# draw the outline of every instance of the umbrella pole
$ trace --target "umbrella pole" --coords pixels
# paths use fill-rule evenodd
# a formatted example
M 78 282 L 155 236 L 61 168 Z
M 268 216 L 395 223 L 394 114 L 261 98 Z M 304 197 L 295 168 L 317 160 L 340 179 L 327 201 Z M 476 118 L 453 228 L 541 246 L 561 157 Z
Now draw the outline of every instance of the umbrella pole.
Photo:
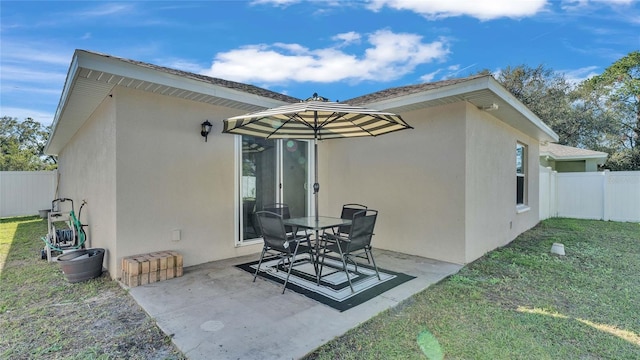
M 318 177 L 318 143 L 317 145 L 318 137 L 318 115 L 317 111 L 314 111 L 314 157 L 315 175 L 314 173 L 315 179 L 314 187 L 315 205 L 315 219 L 317 223 L 319 220 L 319 215 L 318 208 L 319 210 L 318 199 L 319 186 Z M 316 239 L 318 235 L 318 233 L 316 230 Z
M 315 202 L 315 220 L 318 221 L 319 219 L 319 215 L 318 194 L 319 190 L 318 175 L 318 149 L 317 138 L 318 137 L 314 138 L 314 159 L 315 157 L 314 163 L 315 169 L 314 174 L 315 178 L 315 182 L 313 186 L 314 190 Z
M 318 201 L 319 197 L 318 194 L 319 190 L 318 173 L 318 155 L 317 134 L 314 138 L 314 163 L 315 171 L 314 175 L 315 179 L 315 182 L 313 186 L 314 190 L 315 206 L 315 220 L 317 225 L 319 221 L 319 206 Z M 315 261 L 313 261 L 317 280 L 318 286 L 320 283 L 320 273 L 318 267 L 318 259 L 320 251 L 319 248 L 320 241 L 319 234 L 319 230 L 316 226 L 315 233 Z M 313 260 L 313 254 L 311 254 Z

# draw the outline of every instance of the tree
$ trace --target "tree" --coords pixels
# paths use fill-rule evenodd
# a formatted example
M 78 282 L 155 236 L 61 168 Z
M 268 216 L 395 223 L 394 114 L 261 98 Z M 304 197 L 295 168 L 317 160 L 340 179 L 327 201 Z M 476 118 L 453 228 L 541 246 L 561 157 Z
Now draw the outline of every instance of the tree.
M 576 86 L 571 85 L 563 75 L 541 65 L 535 68 L 524 65 L 504 68 L 496 77 L 499 82 L 559 135 L 559 144 L 607 152 L 609 157 L 605 167 L 614 170 L 640 170 L 639 130 L 640 124 L 639 91 L 640 53 L 635 52 L 617 62 L 600 75 L 587 80 Z
M 593 139 L 602 131 L 599 120 L 576 106 L 572 92 L 573 88 L 563 75 L 541 65 L 535 68 L 524 65 L 514 67 L 507 67 L 497 76 L 497 80 L 558 134 L 560 144 L 577 147 L 590 147 L 594 145 Z
M 44 155 L 43 151 L 47 141 L 50 128 L 43 125 L 30 118 L 28 118 L 21 122 L 14 118 L 3 116 L 0 120 L 0 171 L 24 171 L 47 170 L 56 168 L 56 162 L 55 157 Z
M 582 83 L 578 90 L 584 101 L 585 106 L 591 107 L 596 114 L 609 123 L 611 129 L 601 138 L 601 144 L 604 148 L 609 150 L 610 156 L 605 166 L 615 170 L 640 170 L 640 51 L 634 51 L 613 63 L 602 74 L 591 78 Z

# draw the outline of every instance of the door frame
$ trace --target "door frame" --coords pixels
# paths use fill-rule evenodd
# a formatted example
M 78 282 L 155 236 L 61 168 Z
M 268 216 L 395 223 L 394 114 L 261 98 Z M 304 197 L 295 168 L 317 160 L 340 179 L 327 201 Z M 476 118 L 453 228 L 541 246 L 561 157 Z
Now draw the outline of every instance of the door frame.
M 234 241 L 236 247 L 252 245 L 262 242 L 262 238 L 257 238 L 244 240 L 243 237 L 244 226 L 243 221 L 243 214 L 241 194 L 242 188 L 242 135 L 235 135 L 234 146 L 234 230 Z M 315 204 L 315 198 L 312 193 L 312 184 L 315 178 L 314 149 L 312 141 L 302 140 L 295 140 L 300 141 L 307 142 L 307 149 L 306 153 L 307 161 L 307 172 L 305 188 L 306 204 L 306 214 L 312 214 Z M 282 179 L 283 175 L 283 171 L 282 167 L 283 161 L 284 142 L 287 139 L 277 139 L 276 144 L 276 171 L 277 175 L 276 196 L 277 202 L 281 202 L 283 197 Z

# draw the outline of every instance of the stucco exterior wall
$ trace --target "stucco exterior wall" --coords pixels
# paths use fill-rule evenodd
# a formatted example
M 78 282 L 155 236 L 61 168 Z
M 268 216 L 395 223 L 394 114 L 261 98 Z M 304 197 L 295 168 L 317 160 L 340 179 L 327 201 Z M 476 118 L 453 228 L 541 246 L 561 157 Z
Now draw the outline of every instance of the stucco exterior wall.
M 414 111 L 402 114 L 403 118 L 415 128 L 373 138 L 328 140 L 321 143 L 320 156 L 330 164 L 324 173 L 321 191 L 322 197 L 327 199 L 327 207 L 321 202 L 320 214 L 339 216 L 342 203 L 357 202 L 380 211 L 373 241 L 374 247 L 458 263 L 465 262 L 464 252 L 465 202 L 465 104 L 461 103 Z
M 184 257 L 185 266 L 258 252 L 261 245 L 235 247 L 237 216 L 237 202 L 234 196 L 235 181 L 234 164 L 234 136 L 221 134 L 223 119 L 237 114 L 241 111 L 147 93 L 126 88 L 118 88 L 114 95 L 117 102 L 116 145 L 117 191 L 117 244 L 119 256 L 169 249 L 179 251 Z M 200 125 L 206 118 L 214 125 L 206 143 L 200 133 Z M 180 241 L 172 241 L 172 232 L 180 229 L 181 237 Z
M 326 141 L 322 143 L 321 158 L 325 152 L 329 168 L 325 173 L 327 186 L 322 187 L 329 207 L 320 209 L 321 214 L 338 215 L 342 204 L 350 202 L 362 203 L 380 211 L 374 242 L 375 247 L 463 264 L 471 262 L 493 249 L 506 244 L 538 222 L 538 142 L 498 120 L 488 112 L 480 111 L 471 104 L 462 102 L 402 114 L 403 118 L 416 129 L 370 138 Z M 528 146 L 527 169 L 528 210 L 516 210 L 515 148 L 518 141 Z
M 554 170 L 561 172 L 575 172 L 596 171 L 597 169 L 597 164 L 594 163 L 595 169 L 591 170 L 587 170 L 586 165 L 586 160 L 576 160 L 574 161 L 555 161 L 555 166 Z
M 498 247 L 506 245 L 521 233 L 538 223 L 538 197 L 539 145 L 538 141 L 516 130 L 493 117 L 490 112 L 481 111 L 472 105 L 467 103 L 466 122 L 466 170 L 466 233 L 465 262 L 470 262 Z M 518 142 L 527 145 L 527 209 L 516 210 L 516 158 L 515 149 Z
M 361 203 L 380 211 L 374 242 L 375 247 L 463 264 L 473 261 L 488 251 L 505 244 L 538 222 L 538 175 L 539 153 L 537 141 L 504 124 L 489 114 L 463 102 L 402 113 L 403 118 L 415 128 L 374 138 L 341 139 L 322 141 L 319 145 L 320 215 L 338 216 L 343 203 Z M 91 246 L 107 248 L 106 266 L 114 279 L 120 275 L 120 258 L 130 255 L 169 249 L 182 252 L 185 266 L 260 252 L 261 243 L 236 247 L 239 202 L 235 197 L 237 182 L 234 145 L 236 137 L 222 133 L 222 119 L 241 113 L 237 110 L 179 99 L 117 86 L 61 153 L 60 169 L 61 181 L 60 196 L 89 201 L 82 218 L 89 224 Z M 515 146 L 518 141 L 528 145 L 528 211 L 515 211 Z M 200 135 L 200 125 L 206 118 L 214 125 L 207 143 Z M 176 229 L 180 232 L 180 241 L 171 240 Z
M 550 167 L 554 170 L 558 172 L 593 172 L 598 171 L 598 160 L 594 159 L 575 160 L 571 161 L 569 160 L 565 161 L 547 160 L 542 157 L 540 161 L 540 164 L 545 167 Z
M 88 242 L 87 247 L 105 248 L 104 266 L 109 270 L 112 277 L 118 274 L 115 267 L 116 259 L 114 255 L 116 251 L 116 210 L 115 121 L 115 103 L 108 97 L 97 109 L 73 137 L 60 154 L 58 163 L 59 179 L 58 197 L 65 197 L 73 199 L 77 214 L 83 200 L 87 200 L 87 204 L 82 210 L 80 221 L 84 224 L 89 224 L 86 228 Z

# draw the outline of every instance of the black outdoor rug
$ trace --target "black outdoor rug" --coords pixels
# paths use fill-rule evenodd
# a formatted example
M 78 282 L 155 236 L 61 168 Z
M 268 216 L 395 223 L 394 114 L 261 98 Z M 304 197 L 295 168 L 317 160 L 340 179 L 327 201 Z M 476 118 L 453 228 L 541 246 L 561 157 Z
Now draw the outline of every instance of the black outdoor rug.
M 294 291 L 329 306 L 342 312 L 365 302 L 403 283 L 415 278 L 409 275 L 378 268 L 382 280 L 378 280 L 374 267 L 358 263 L 357 274 L 353 264 L 348 264 L 348 268 L 355 293 L 352 293 L 345 273 L 342 269 L 342 263 L 338 258 L 326 257 L 319 287 L 316 282 L 316 278 L 313 264 L 309 260 L 309 254 L 305 253 L 297 256 L 287 285 L 287 289 Z M 280 284 L 284 284 L 287 273 L 282 264 L 278 265 L 279 258 L 265 258 L 260 266 L 260 276 Z M 253 261 L 235 266 L 253 275 L 256 270 L 258 261 Z

